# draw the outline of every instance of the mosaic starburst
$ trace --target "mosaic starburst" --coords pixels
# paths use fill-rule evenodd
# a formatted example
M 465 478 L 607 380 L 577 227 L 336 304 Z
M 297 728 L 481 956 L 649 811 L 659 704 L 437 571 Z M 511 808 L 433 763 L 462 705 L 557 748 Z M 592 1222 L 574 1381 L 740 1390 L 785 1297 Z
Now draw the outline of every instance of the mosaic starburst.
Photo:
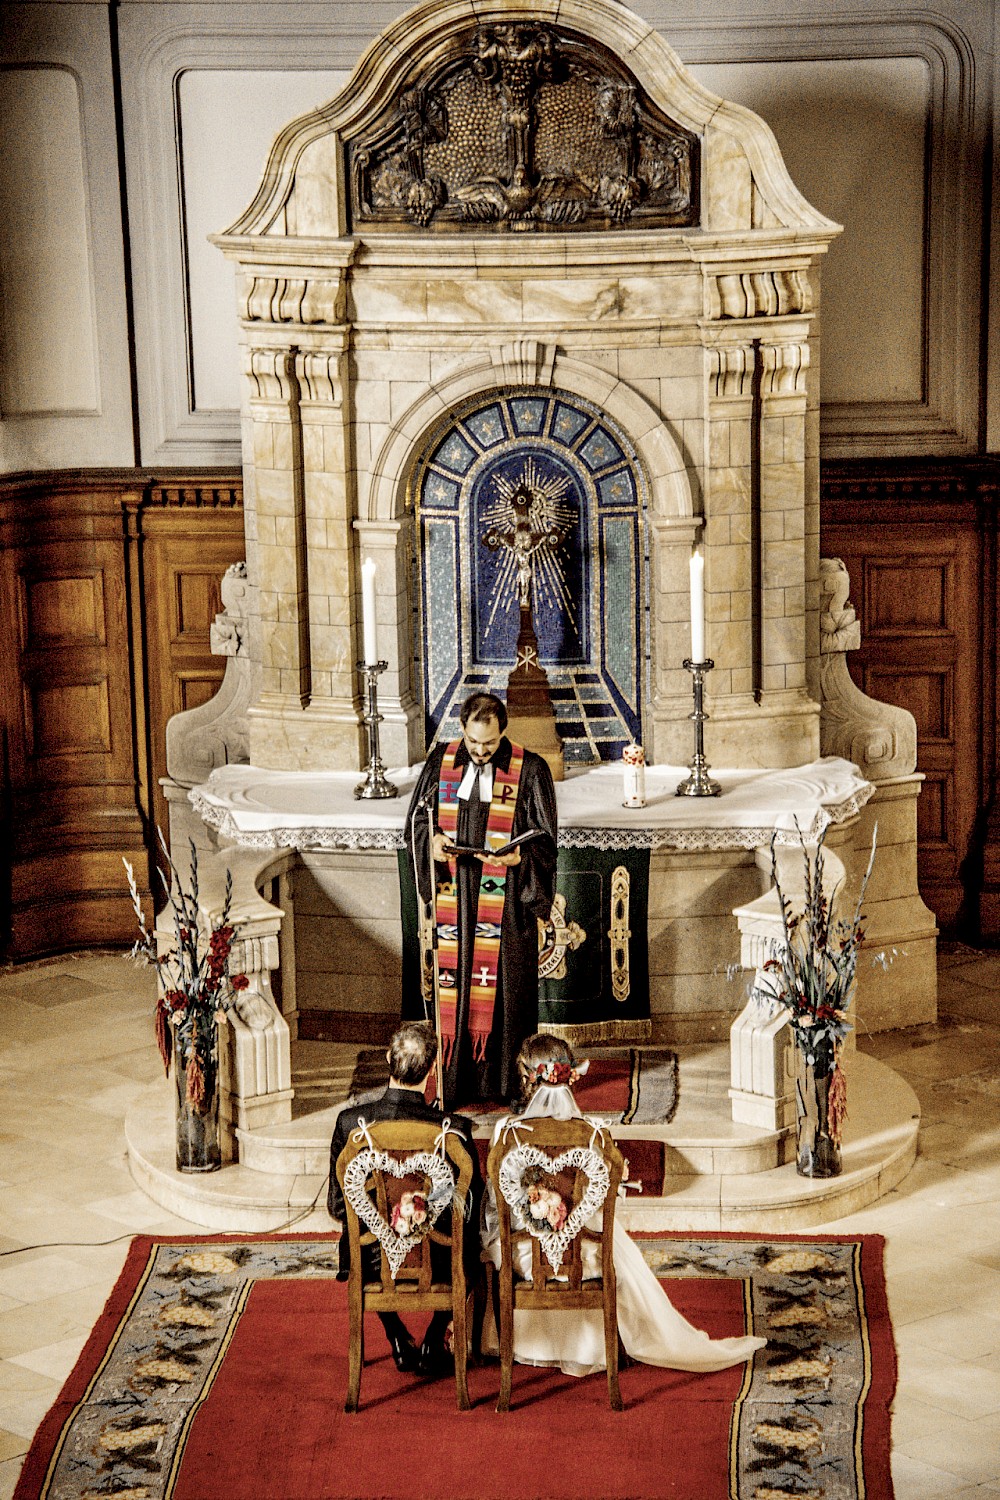
M 542 475 L 533 457 L 527 457 L 519 475 L 511 477 L 501 472 L 493 476 L 495 499 L 481 511 L 482 538 L 492 535 L 501 538 L 498 567 L 491 593 L 489 613 L 483 636 L 488 637 L 498 613 L 506 614 L 512 601 L 516 601 L 518 566 L 513 540 L 519 521 L 526 521 L 531 532 L 540 538 L 531 552 L 532 583 L 534 604 L 564 613 L 573 629 L 578 634 L 575 605 L 567 583 L 558 545 L 577 523 L 577 506 L 566 496 L 572 482 L 568 476 L 558 474 Z

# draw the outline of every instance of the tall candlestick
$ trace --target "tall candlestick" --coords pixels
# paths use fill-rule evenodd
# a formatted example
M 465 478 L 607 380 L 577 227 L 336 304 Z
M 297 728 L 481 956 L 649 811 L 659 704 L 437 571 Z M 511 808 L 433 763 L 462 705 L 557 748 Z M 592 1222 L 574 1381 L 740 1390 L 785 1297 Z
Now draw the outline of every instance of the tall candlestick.
M 362 567 L 363 652 L 365 664 L 370 666 L 378 662 L 375 590 L 375 562 L 370 558 L 365 558 Z
M 690 558 L 690 605 L 691 627 L 691 658 L 695 663 L 705 661 L 704 579 L 704 556 L 700 549 L 694 548 Z

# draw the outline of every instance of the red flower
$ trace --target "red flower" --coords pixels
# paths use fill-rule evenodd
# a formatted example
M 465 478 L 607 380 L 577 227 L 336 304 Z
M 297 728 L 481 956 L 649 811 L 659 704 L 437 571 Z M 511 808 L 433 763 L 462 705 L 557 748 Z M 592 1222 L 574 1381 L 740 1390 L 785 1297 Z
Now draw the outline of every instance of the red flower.
M 230 983 L 232 988 L 237 991 L 241 991 L 249 987 L 249 980 L 246 974 L 241 973 L 230 977 Z
M 186 1088 L 186 1100 L 199 1114 L 203 1111 L 206 1100 L 206 1082 L 201 1062 L 197 1052 L 192 1050 L 187 1065 Z
M 167 1010 L 162 997 L 157 1000 L 155 1015 L 155 1032 L 158 1049 L 165 1069 L 165 1073 L 169 1073 L 172 1048 L 172 1034 L 167 1015 Z
M 188 999 L 181 991 L 174 989 L 166 993 L 164 997 L 164 1001 L 168 1010 L 173 1012 L 183 1010 L 188 1005 Z

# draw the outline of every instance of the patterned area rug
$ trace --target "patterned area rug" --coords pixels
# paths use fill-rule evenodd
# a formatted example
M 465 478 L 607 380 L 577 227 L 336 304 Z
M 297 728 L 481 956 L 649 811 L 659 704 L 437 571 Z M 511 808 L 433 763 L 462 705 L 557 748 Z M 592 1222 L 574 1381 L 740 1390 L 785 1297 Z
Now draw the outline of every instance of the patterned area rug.
M 678 1102 L 678 1059 L 673 1051 L 657 1048 L 613 1048 L 591 1055 L 589 1071 L 581 1078 L 574 1091 L 579 1106 L 586 1115 L 604 1118 L 611 1124 L 648 1125 L 669 1123 L 675 1115 Z M 361 1102 L 376 1095 L 389 1082 L 385 1051 L 375 1048 L 359 1051 L 350 1085 L 350 1102 Z M 501 1115 L 509 1112 L 505 1105 L 459 1106 L 461 1112 L 478 1124 L 490 1127 Z
M 371 1319 L 359 1414 L 345 1417 L 347 1319 L 346 1288 L 335 1281 L 334 1236 L 135 1238 L 122 1276 L 73 1373 L 35 1437 L 14 1500 L 357 1500 L 406 1495 L 409 1500 L 774 1500 L 890 1500 L 889 1409 L 895 1386 L 895 1360 L 882 1271 L 882 1238 L 872 1236 L 655 1235 L 639 1237 L 643 1252 L 683 1314 L 717 1337 L 752 1330 L 770 1340 L 751 1366 L 700 1376 L 630 1364 L 621 1373 L 625 1413 L 610 1412 L 604 1376 L 575 1380 L 556 1371 L 514 1367 L 514 1407 L 507 1417 L 494 1413 L 499 1369 L 485 1363 L 470 1370 L 471 1413 L 457 1414 L 453 1380 L 424 1382 L 397 1374 L 378 1325 Z

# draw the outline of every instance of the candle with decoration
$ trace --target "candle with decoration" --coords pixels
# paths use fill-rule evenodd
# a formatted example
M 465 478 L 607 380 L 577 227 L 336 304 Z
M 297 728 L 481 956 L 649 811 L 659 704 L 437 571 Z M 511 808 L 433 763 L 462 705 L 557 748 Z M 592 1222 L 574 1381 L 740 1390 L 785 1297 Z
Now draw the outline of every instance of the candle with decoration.
M 634 743 L 624 747 L 622 757 L 624 773 L 624 784 L 623 807 L 640 808 L 646 806 L 645 785 L 645 753 L 642 746 Z

